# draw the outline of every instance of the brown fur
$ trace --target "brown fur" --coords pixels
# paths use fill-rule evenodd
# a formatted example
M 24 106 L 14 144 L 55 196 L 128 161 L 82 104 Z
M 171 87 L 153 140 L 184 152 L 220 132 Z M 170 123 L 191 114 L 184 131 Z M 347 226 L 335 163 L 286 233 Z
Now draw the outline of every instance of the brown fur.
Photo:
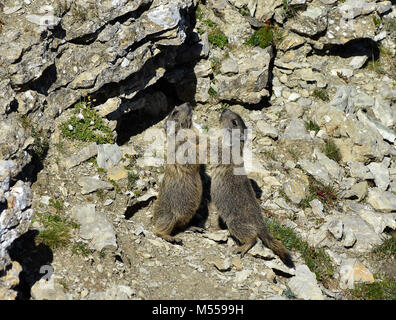
M 272 238 L 268 232 L 261 211 L 261 209 L 255 197 L 254 191 L 249 180 L 245 174 L 239 175 L 234 175 L 234 168 L 243 166 L 243 162 L 236 164 L 232 159 L 231 164 L 220 164 L 213 166 L 211 188 L 211 199 L 219 214 L 229 230 L 231 235 L 241 243 L 237 250 L 243 256 L 256 242 L 258 237 L 262 240 L 264 244 L 272 250 L 281 258 L 284 263 L 290 267 L 295 267 L 288 250 L 277 240 Z M 243 149 L 244 135 L 242 131 L 246 127 L 241 117 L 237 114 L 229 110 L 224 110 L 220 118 L 223 129 L 240 129 L 241 133 L 239 142 L 241 143 L 241 154 Z
M 195 214 L 200 204 L 202 196 L 202 184 L 200 174 L 200 164 L 180 164 L 176 162 L 175 164 L 166 164 L 163 180 L 160 185 L 159 195 L 154 205 L 153 216 L 153 220 L 155 228 L 155 234 L 172 243 L 182 244 L 181 240 L 173 237 L 172 234 L 175 228 L 182 228 L 186 226 Z M 192 122 L 192 109 L 190 105 L 186 103 L 177 107 L 170 115 L 165 123 L 165 130 L 168 126 L 169 121 L 175 121 L 176 125 L 176 133 L 181 129 L 187 129 L 191 128 Z M 177 153 L 182 143 L 176 143 L 176 153 Z M 194 144 L 191 148 L 198 148 Z

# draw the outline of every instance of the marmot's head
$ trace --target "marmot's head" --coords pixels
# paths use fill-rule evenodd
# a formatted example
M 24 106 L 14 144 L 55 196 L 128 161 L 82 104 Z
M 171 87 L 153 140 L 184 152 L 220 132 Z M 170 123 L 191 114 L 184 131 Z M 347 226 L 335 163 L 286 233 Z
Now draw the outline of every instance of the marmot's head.
M 167 134 L 176 133 L 181 129 L 187 129 L 191 128 L 192 124 L 192 108 L 191 104 L 187 102 L 188 103 L 183 103 L 182 105 L 175 107 L 173 111 L 170 113 L 163 126 L 163 127 L 167 133 Z M 172 130 L 174 127 L 174 131 Z
M 228 109 L 225 109 L 221 114 L 219 119 L 222 126 L 222 129 L 226 130 L 229 133 L 236 132 L 242 142 L 246 140 L 247 131 L 246 130 L 247 128 L 242 118 L 236 113 Z M 234 130 L 240 130 L 238 131 L 232 131 Z

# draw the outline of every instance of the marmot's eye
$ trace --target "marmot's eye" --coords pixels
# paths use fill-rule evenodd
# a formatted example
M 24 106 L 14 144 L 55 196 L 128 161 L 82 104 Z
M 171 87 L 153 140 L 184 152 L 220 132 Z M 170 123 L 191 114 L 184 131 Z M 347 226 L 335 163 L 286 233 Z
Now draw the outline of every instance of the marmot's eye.
M 178 113 L 178 110 L 173 110 L 175 111 L 171 114 L 174 116 Z
M 237 126 L 237 124 L 236 120 L 232 120 L 232 122 L 233 126 Z

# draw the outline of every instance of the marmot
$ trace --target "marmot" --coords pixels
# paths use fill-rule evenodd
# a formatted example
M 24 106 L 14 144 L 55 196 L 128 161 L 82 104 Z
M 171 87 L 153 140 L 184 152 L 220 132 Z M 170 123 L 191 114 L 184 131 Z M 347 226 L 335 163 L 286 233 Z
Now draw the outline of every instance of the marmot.
M 182 141 L 178 141 L 177 134 L 183 131 L 192 133 L 192 106 L 188 103 L 184 103 L 174 109 L 165 122 L 164 126 L 168 138 L 168 147 L 173 149 L 168 151 L 168 156 L 163 179 L 161 183 L 158 197 L 154 205 L 153 212 L 153 220 L 155 228 L 155 234 L 169 242 L 175 244 L 183 244 L 180 239 L 175 238 L 171 235 L 175 228 L 181 228 L 187 226 L 199 207 L 202 196 L 202 183 L 200 175 L 200 165 L 196 162 L 197 158 L 184 164 L 178 163 L 177 157 L 194 150 L 198 154 L 198 138 L 194 132 L 195 138 Z M 176 156 L 176 161 L 169 160 L 169 155 Z M 169 142 L 174 140 L 174 144 Z
M 232 155 L 230 164 L 222 164 L 219 158 L 219 164 L 212 166 L 211 197 L 214 206 L 219 213 L 221 219 L 225 224 L 233 237 L 241 244 L 236 251 L 243 256 L 257 242 L 257 237 L 261 239 L 263 243 L 279 256 L 284 263 L 290 267 L 295 267 L 291 257 L 287 249 L 277 240 L 272 238 L 266 227 L 264 219 L 261 213 L 261 209 L 255 197 L 255 194 L 249 180 L 244 172 L 242 155 L 246 131 L 246 125 L 240 116 L 228 109 L 222 112 L 220 120 L 223 130 L 223 138 L 222 145 L 218 148 L 230 152 L 230 147 L 240 143 L 240 153 L 236 160 Z M 240 129 L 238 138 L 231 143 L 232 129 Z M 241 168 L 243 172 L 234 173 L 234 168 Z

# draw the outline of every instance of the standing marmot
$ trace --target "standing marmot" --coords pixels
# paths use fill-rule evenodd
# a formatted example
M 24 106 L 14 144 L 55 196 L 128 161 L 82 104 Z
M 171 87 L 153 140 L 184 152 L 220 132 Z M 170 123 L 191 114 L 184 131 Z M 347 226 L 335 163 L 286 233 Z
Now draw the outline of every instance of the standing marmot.
M 224 132 L 222 144 L 223 152 L 230 151 L 230 147 L 240 143 L 240 150 L 239 155 L 235 156 L 231 156 L 230 164 L 221 164 L 221 159 L 219 159 L 219 164 L 213 166 L 211 186 L 211 199 L 219 214 L 229 230 L 231 235 L 241 243 L 237 250 L 242 256 L 257 242 L 257 237 L 261 239 L 265 245 L 275 252 L 288 267 L 295 267 L 288 250 L 277 240 L 272 238 L 267 229 L 252 187 L 243 169 L 243 159 L 242 157 L 246 125 L 240 116 L 230 110 L 226 109 L 221 113 L 220 120 Z M 238 139 L 235 139 L 231 142 L 232 129 L 239 129 Z M 235 175 L 234 168 L 242 168 L 243 171 Z
M 181 228 L 186 226 L 195 214 L 200 204 L 202 196 L 202 183 L 200 175 L 200 166 L 195 159 L 189 161 L 185 164 L 178 163 L 177 159 L 179 156 L 183 157 L 186 152 L 195 151 L 197 154 L 198 144 L 198 138 L 191 129 L 192 125 L 192 106 L 188 103 L 184 103 L 173 110 L 166 121 L 164 127 L 167 133 L 168 143 L 168 154 L 167 162 L 163 179 L 161 183 L 158 198 L 154 204 L 153 215 L 153 220 L 155 228 L 155 234 L 172 243 L 177 244 L 183 244 L 180 239 L 175 238 L 171 235 L 175 228 Z M 196 138 L 180 141 L 176 136 L 184 132 L 191 134 Z M 173 155 L 177 161 L 172 161 L 168 155 Z

